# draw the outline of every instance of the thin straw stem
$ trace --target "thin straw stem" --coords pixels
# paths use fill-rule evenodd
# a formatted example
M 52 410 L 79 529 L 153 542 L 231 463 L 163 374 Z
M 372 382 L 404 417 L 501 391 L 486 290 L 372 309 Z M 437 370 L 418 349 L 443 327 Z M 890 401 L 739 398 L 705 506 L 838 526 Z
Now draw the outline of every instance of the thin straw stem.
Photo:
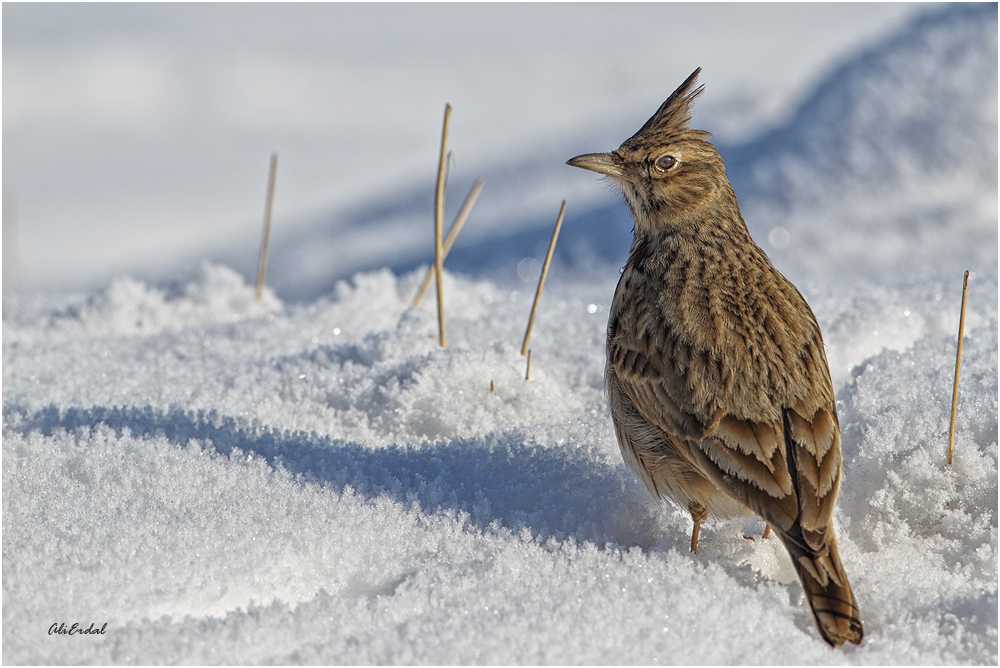
M 442 282 L 443 278 L 443 254 L 442 234 L 444 211 L 444 174 L 447 155 L 446 151 L 448 127 L 452 106 L 446 103 L 444 117 L 439 164 L 435 195 L 435 216 L 434 220 L 435 254 L 436 293 L 439 331 L 439 343 L 442 348 L 446 346 L 444 311 Z
M 271 156 L 262 237 L 258 266 L 256 286 L 256 300 L 261 301 L 265 282 L 266 268 L 273 203 L 277 164 L 277 153 L 273 152 Z
M 956 361 L 950 421 L 947 455 L 947 465 L 952 466 L 954 437 L 957 408 L 958 390 L 959 377 L 962 348 L 964 333 L 964 324 L 966 309 L 967 293 L 969 274 L 967 269 L 964 274 L 959 331 L 958 336 Z
M 454 221 L 443 243 L 443 255 L 442 262 L 447 256 L 456 238 L 467 218 L 479 195 L 485 181 L 481 176 L 472 187 Z M 435 267 L 429 267 L 421 286 L 412 304 L 414 307 L 419 306 L 435 274 Z
M 521 355 L 525 355 L 527 351 L 531 332 L 535 318 L 537 308 L 542 290 L 548 271 L 554 249 L 563 219 L 567 201 L 563 200 L 550 242 L 546 256 L 539 279 L 539 281 L 521 351 Z

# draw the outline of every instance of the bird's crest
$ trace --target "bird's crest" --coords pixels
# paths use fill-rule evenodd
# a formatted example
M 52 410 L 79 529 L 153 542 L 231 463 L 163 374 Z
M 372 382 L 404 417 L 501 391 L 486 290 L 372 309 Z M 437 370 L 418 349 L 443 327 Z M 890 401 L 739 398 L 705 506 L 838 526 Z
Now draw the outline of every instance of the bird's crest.
M 659 143 L 674 139 L 683 134 L 694 133 L 706 136 L 710 133 L 689 129 L 692 116 L 691 111 L 693 100 L 704 90 L 704 85 L 700 85 L 693 89 L 701 70 L 700 66 L 681 84 L 659 108 L 655 113 L 629 141 L 640 140 L 646 142 L 653 140 Z

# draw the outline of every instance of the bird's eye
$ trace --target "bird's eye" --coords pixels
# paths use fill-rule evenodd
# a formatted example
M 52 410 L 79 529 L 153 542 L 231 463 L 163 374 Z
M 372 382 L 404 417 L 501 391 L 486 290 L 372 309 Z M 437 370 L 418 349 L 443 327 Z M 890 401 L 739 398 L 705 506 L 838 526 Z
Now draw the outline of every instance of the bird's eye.
M 656 164 L 657 168 L 664 172 L 669 170 L 675 166 L 678 161 L 673 156 L 669 155 L 664 155 L 657 159 Z

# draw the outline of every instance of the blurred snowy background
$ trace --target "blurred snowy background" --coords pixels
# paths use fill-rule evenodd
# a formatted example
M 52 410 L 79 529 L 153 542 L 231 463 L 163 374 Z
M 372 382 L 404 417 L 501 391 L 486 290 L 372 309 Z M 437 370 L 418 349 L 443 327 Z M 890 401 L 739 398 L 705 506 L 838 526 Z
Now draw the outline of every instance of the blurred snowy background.
M 489 177 L 477 217 L 527 220 L 550 212 L 566 196 L 571 218 L 607 194 L 563 164 L 572 154 L 619 145 L 697 65 L 710 91 L 698 105 L 698 122 L 713 131 L 723 147 L 741 145 L 789 120 L 807 97 L 849 55 L 889 34 L 926 6 L 907 4 L 835 4 L 446 5 L 10 4 L 3 7 L 3 173 L 5 274 L 22 290 L 61 290 L 98 287 L 120 272 L 157 279 L 176 276 L 179 267 L 193 270 L 204 257 L 224 259 L 249 275 L 254 268 L 270 151 L 280 153 L 274 226 L 276 287 L 310 292 L 331 287 L 316 280 L 395 263 L 401 267 L 426 258 L 426 225 L 408 224 L 429 215 L 444 102 L 454 105 L 451 146 L 455 157 L 450 201 L 455 208 L 478 174 Z M 407 231 L 391 245 L 368 228 L 403 217 Z M 303 246 L 319 235 L 339 249 L 332 257 L 325 247 L 302 269 Z M 473 219 L 467 240 L 474 241 L 477 227 Z
M 816 4 L 466 5 L 3 5 L 3 654 L 10 663 L 993 663 L 997 658 L 997 5 Z M 620 461 L 602 393 L 603 329 L 632 223 L 617 194 L 591 176 L 562 164 L 574 154 L 617 147 L 697 65 L 704 68 L 694 125 L 714 132 L 753 236 L 810 301 L 824 332 L 844 435 L 845 481 L 837 515 L 842 554 L 866 620 L 865 644 L 835 652 L 819 641 L 786 555 L 776 541 L 760 541 L 761 522 L 716 523 L 705 529 L 697 558 L 686 551 L 691 521 L 684 511 L 656 505 Z M 449 348 L 436 346 L 432 297 L 416 310 L 408 305 L 429 259 L 434 175 L 444 101 L 453 104 L 448 220 L 477 176 L 488 178 L 482 196 L 445 265 Z M 257 303 L 247 282 L 255 267 L 269 153 L 280 152 L 268 293 Z M 944 468 L 961 276 L 972 270 L 954 467 Z M 532 381 L 518 352 L 544 250 L 562 198 L 568 212 L 532 339 Z M 104 637 L 50 637 L 48 627 L 58 622 L 109 623 Z

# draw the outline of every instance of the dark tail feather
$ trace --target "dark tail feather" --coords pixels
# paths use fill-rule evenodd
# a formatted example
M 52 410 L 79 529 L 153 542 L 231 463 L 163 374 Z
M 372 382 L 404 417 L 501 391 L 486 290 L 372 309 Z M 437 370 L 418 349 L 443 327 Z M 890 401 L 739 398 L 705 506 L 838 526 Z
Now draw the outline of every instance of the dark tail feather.
M 805 549 L 803 545 L 784 535 L 781 537 L 792 559 L 806 594 L 818 629 L 825 640 L 835 648 L 847 641 L 858 645 L 863 637 L 863 627 L 857 603 L 840 560 L 835 536 L 831 527 L 826 543 L 828 550 L 824 555 Z

